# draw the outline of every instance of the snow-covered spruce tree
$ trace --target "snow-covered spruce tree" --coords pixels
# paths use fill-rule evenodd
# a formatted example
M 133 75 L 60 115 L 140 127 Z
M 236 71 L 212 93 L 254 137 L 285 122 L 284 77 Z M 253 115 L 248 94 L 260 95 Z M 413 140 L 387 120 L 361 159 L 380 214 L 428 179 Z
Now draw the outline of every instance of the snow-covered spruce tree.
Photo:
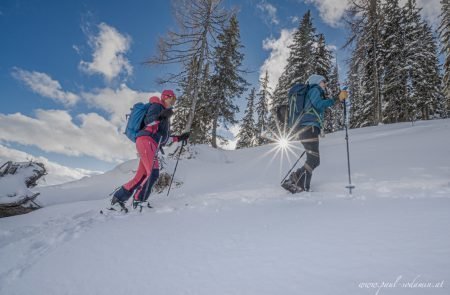
M 288 93 L 290 87 L 299 82 L 305 83 L 307 79 L 316 69 L 316 56 L 314 47 L 316 44 L 317 38 L 315 33 L 316 29 L 313 25 L 311 13 L 309 10 L 305 14 L 300 22 L 299 28 L 296 31 L 293 36 L 293 43 L 289 46 L 290 50 L 290 54 L 288 59 L 286 68 L 288 89 L 285 89 L 284 94 Z
M 332 68 L 331 61 L 332 63 L 332 51 L 327 48 L 324 36 L 323 34 L 318 34 L 316 38 L 316 47 L 314 51 L 314 68 L 313 72 L 328 78 L 329 75 Z
M 190 143 L 197 144 L 211 143 L 211 136 L 210 132 L 211 128 L 211 113 L 207 102 L 211 95 L 210 77 L 208 64 L 206 64 L 201 74 L 200 79 L 198 94 L 196 115 L 193 119 L 191 127 L 191 132 Z M 191 109 L 193 98 L 190 94 L 193 86 L 192 80 L 195 79 L 194 74 L 196 70 L 195 59 L 192 63 L 192 67 L 189 68 L 189 73 L 179 84 L 181 87 L 181 96 L 178 97 L 176 105 L 177 110 L 174 115 L 172 126 L 173 132 L 179 134 L 185 130 Z
M 417 94 L 417 110 L 421 119 L 426 120 L 436 117 L 445 117 L 445 97 L 442 90 L 442 80 L 440 74 L 438 55 L 438 48 L 437 41 L 434 35 L 431 26 L 424 22 L 421 26 L 422 31 L 420 38 L 422 45 L 422 50 L 420 56 L 418 56 L 415 71 L 418 75 L 416 84 L 414 90 Z
M 299 26 L 294 33 L 292 44 L 289 46 L 290 52 L 287 63 L 274 91 L 274 98 L 272 104 L 272 110 L 274 110 L 281 105 L 287 105 L 288 99 L 287 95 L 290 88 L 297 82 L 305 83 L 308 77 L 316 70 L 315 49 L 316 42 L 315 29 L 312 23 L 312 18 L 311 13 L 309 10 L 303 17 L 299 24 Z
M 442 44 L 441 53 L 445 56 L 443 68 L 444 72 L 443 81 L 443 85 L 445 97 L 446 113 L 450 115 L 450 0 L 441 0 L 442 10 L 441 19 L 441 23 L 439 29 L 439 33 L 441 40 Z
M 332 54 L 330 50 L 326 46 L 324 35 L 319 33 L 316 37 L 316 42 L 314 50 L 314 73 L 321 75 L 329 79 L 331 71 L 332 66 L 331 65 Z M 325 113 L 324 128 L 326 132 L 333 132 L 333 126 L 332 128 L 333 122 L 332 115 L 333 111 L 331 109 L 327 109 Z M 327 93 L 328 96 L 332 93 Z M 330 88 L 327 89 L 330 90 Z
M 364 42 L 363 36 L 356 41 L 356 45 L 350 60 L 348 76 L 348 83 L 351 97 L 350 97 L 352 104 L 352 111 L 350 115 L 350 127 L 355 128 L 373 125 L 374 121 L 373 92 L 371 85 L 370 72 L 366 72 L 367 68 L 372 69 L 371 64 L 371 60 L 368 60 L 364 47 L 360 46 L 359 44 Z
M 194 133 L 200 134 L 200 130 L 191 129 L 197 109 L 197 104 L 200 97 L 199 93 L 203 84 L 202 76 L 207 68 L 212 56 L 213 48 L 217 35 L 221 33 L 225 23 L 229 20 L 229 15 L 223 8 L 222 0 L 192 0 L 188 1 L 180 0 L 175 0 L 173 5 L 178 27 L 175 31 L 169 31 L 167 37 L 160 39 L 158 50 L 158 54 L 146 62 L 151 65 L 172 64 L 177 64 L 181 66 L 180 72 L 171 74 L 167 77 L 160 79 L 160 83 L 170 82 L 182 86 L 183 91 L 190 91 L 181 93 L 184 100 L 185 108 L 189 102 L 189 110 L 188 117 L 184 120 L 179 119 L 178 126 L 181 121 L 186 121 L 185 130 L 190 130 Z M 187 114 L 183 110 L 181 114 Z M 181 85 L 187 83 L 191 85 Z
M 269 80 L 268 71 L 266 71 L 265 75 L 260 81 L 260 90 L 257 95 L 258 99 L 257 106 L 256 105 L 257 119 L 256 127 L 257 135 L 257 144 L 260 145 L 265 144 L 269 141 L 264 137 L 264 133 L 267 129 L 268 125 L 268 104 L 271 98 L 270 88 L 268 84 Z
M 406 101 L 403 109 L 405 113 L 404 117 L 411 121 L 415 121 L 417 118 L 417 106 L 418 102 L 421 98 L 417 91 L 418 86 L 421 82 L 422 77 L 422 72 L 420 60 L 424 58 L 423 41 L 421 38 L 423 34 L 422 29 L 423 21 L 420 15 L 420 10 L 417 6 L 415 0 L 408 0 L 403 9 L 403 16 L 402 27 L 404 39 L 404 44 L 403 53 L 405 60 L 405 69 L 407 73 L 407 92 Z
M 324 129 L 326 133 L 334 132 L 343 129 L 343 103 L 338 103 L 333 107 L 327 109 L 325 113 L 324 124 Z M 339 94 L 340 88 L 338 69 L 337 62 L 331 72 L 328 76 L 329 76 L 328 90 L 331 97 L 335 97 Z
M 186 125 L 192 103 L 192 97 L 190 94 L 192 90 L 194 77 L 196 73 L 194 72 L 197 70 L 196 59 L 192 59 L 189 66 L 186 66 L 187 70 L 187 74 L 182 78 L 179 84 L 181 90 L 181 94 L 177 97 L 176 106 L 175 104 L 177 110 L 174 115 L 171 128 L 173 132 L 178 134 L 182 133 Z
M 349 75 L 349 89 L 352 94 L 352 114 L 351 127 L 357 127 L 375 125 L 381 122 L 382 116 L 382 98 L 380 88 L 381 83 L 382 59 L 380 56 L 381 45 L 380 32 L 380 26 L 382 22 L 381 12 L 381 0 L 353 0 L 348 11 L 347 18 L 351 33 L 347 41 L 346 46 L 354 45 L 352 56 L 350 60 Z M 357 79 L 357 81 L 352 81 L 352 79 Z
M 383 94 L 382 111 L 384 123 L 390 123 L 406 121 L 410 118 L 407 114 L 408 104 L 407 99 L 408 95 L 407 72 L 405 68 L 406 61 L 403 16 L 402 9 L 400 8 L 398 0 L 390 0 L 383 4 L 382 13 L 384 17 L 384 21 L 381 25 L 381 53 L 383 57 L 383 72 L 382 70 L 383 81 L 382 90 Z
M 234 98 L 242 94 L 248 84 L 242 76 L 243 70 L 241 70 L 242 63 L 244 58 L 244 54 L 240 52 L 243 46 L 241 44 L 238 20 L 234 14 L 230 20 L 229 24 L 218 37 L 219 45 L 215 48 L 214 57 L 214 65 L 215 71 L 212 77 L 212 96 L 208 102 L 210 105 L 210 111 L 212 115 L 212 146 L 217 148 L 217 131 L 219 123 L 223 123 L 224 128 L 228 129 L 227 124 L 236 124 L 235 114 L 239 111 L 238 107 L 234 102 Z M 223 137 L 221 140 L 226 141 Z
M 211 108 L 212 86 L 212 81 L 211 77 L 209 64 L 206 64 L 202 74 L 201 79 L 200 88 L 198 92 L 198 105 L 196 115 L 193 120 L 192 125 L 192 137 L 191 142 L 201 144 L 207 144 L 211 143 L 212 115 Z
M 238 140 L 236 145 L 236 149 L 242 148 L 251 147 L 255 145 L 256 131 L 254 116 L 254 104 L 256 96 L 256 89 L 252 88 L 250 93 L 247 99 L 247 107 L 245 111 L 244 117 L 243 117 L 239 132 L 237 136 Z

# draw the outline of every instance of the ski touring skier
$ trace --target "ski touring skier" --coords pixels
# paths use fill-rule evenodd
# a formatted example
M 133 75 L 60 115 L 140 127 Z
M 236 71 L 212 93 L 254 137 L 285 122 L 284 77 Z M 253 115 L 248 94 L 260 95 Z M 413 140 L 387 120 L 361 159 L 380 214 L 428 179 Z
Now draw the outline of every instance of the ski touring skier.
M 324 76 L 313 74 L 308 78 L 306 86 L 308 87 L 304 100 L 301 100 L 302 106 L 295 106 L 302 110 L 296 118 L 289 118 L 295 122 L 293 128 L 295 134 L 298 134 L 298 138 L 304 147 L 306 154 L 306 160 L 303 166 L 290 174 L 288 178 L 282 184 L 281 186 L 292 193 L 298 193 L 304 191 L 310 191 L 310 187 L 313 170 L 318 167 L 320 163 L 319 142 L 319 136 L 323 127 L 323 123 L 324 113 L 326 109 L 332 106 L 339 101 L 344 101 L 348 96 L 347 90 L 342 90 L 336 98 L 326 99 L 326 93 L 327 80 Z
M 150 98 L 150 104 L 145 114 L 143 129 L 137 132 L 135 140 L 136 144 L 136 148 L 140 158 L 138 168 L 134 177 L 115 191 L 111 200 L 111 209 L 118 205 L 121 211 L 129 212 L 125 205 L 126 201 L 134 194 L 133 201 L 133 207 L 135 208 L 148 200 L 152 188 L 159 176 L 159 163 L 157 155 L 159 150 L 165 145 L 171 142 L 181 142 L 186 143 L 189 137 L 188 131 L 178 136 L 170 136 L 170 119 L 173 114 L 173 107 L 176 101 L 176 94 L 171 90 L 164 90 L 161 95 L 161 99 L 155 96 Z M 147 206 L 151 207 L 148 202 Z

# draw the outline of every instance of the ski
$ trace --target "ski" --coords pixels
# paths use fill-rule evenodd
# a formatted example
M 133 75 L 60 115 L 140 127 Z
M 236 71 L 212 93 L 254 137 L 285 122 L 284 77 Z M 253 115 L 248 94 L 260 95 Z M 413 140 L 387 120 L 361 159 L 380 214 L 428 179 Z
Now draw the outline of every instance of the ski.
M 125 207 L 125 206 L 118 208 L 117 208 L 113 206 L 102 209 L 101 209 L 99 213 L 105 215 L 106 212 L 114 212 L 126 214 L 129 212 L 128 208 Z

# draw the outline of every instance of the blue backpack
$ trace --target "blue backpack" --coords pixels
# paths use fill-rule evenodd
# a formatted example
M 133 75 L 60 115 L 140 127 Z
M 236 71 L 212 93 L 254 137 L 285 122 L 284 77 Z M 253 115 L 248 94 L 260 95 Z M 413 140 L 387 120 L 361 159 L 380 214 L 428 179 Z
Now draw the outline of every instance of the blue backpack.
M 131 141 L 136 142 L 136 137 L 138 132 L 142 130 L 145 126 L 144 119 L 147 112 L 151 104 L 152 103 L 147 103 L 145 104 L 141 102 L 139 102 L 134 105 L 131 109 L 131 113 L 127 115 L 126 114 L 127 122 L 126 128 L 124 133 Z
M 287 123 L 289 128 L 291 128 L 299 123 L 304 113 L 306 96 L 310 88 L 308 84 L 302 84 L 300 83 L 295 85 L 289 90 L 288 95 L 288 110 Z

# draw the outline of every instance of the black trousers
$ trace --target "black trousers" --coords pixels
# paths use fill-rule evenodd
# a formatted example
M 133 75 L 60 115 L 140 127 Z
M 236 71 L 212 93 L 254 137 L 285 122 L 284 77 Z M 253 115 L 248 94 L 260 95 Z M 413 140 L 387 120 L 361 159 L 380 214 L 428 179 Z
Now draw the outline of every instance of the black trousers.
M 310 189 L 310 185 L 313 171 L 316 168 L 320 165 L 319 142 L 320 129 L 315 126 L 303 126 L 299 132 L 299 138 L 306 152 L 306 160 L 304 165 L 295 172 L 299 181 L 298 185 L 302 188 L 307 191 Z

